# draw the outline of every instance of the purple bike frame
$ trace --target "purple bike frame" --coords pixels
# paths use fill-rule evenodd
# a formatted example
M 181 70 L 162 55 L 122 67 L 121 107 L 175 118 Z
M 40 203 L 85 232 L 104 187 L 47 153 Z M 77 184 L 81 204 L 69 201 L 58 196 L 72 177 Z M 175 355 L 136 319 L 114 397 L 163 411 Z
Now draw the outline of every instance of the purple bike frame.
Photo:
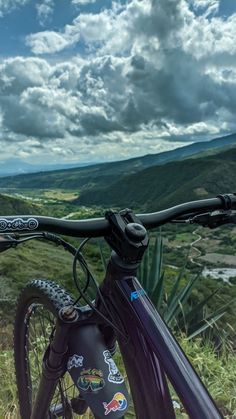
M 166 377 L 171 382 L 185 409 L 191 419 L 219 419 L 223 418 L 210 395 L 176 340 L 159 314 L 135 276 L 136 272 L 120 267 L 111 260 L 108 265 L 106 276 L 102 289 L 103 294 L 110 303 L 109 308 L 117 326 L 122 328 L 128 337 L 128 342 L 118 335 L 119 345 L 128 375 L 130 387 L 136 410 L 136 419 L 170 419 L 175 418 L 173 405 L 168 388 Z

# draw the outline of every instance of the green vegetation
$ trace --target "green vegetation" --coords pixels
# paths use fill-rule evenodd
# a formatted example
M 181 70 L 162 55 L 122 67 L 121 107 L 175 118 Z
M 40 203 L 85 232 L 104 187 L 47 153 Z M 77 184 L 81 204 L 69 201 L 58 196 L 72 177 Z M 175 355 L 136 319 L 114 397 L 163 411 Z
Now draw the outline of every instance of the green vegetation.
M 41 212 L 40 208 L 37 206 L 26 201 L 27 200 L 18 199 L 8 195 L 0 194 L 0 215 L 13 215 L 32 214 L 36 213 L 40 214 Z
M 21 190 L 17 188 L 7 189 L 4 188 L 0 197 L 0 215 L 23 215 L 21 214 L 53 216 L 60 218 L 65 217 L 68 219 L 80 219 L 101 216 L 102 208 L 79 206 L 74 203 L 74 198 L 78 196 L 78 192 L 67 190 L 53 190 L 47 189 L 43 190 L 39 189 L 29 189 Z
M 189 339 L 199 335 L 210 336 L 205 332 L 208 332 L 208 327 L 212 329 L 210 333 L 213 340 L 214 333 L 219 336 L 218 332 L 213 329 L 216 323 L 224 316 L 231 301 L 218 307 L 209 314 L 209 304 L 213 298 L 221 290 L 222 286 L 213 290 L 209 295 L 202 299 L 196 298 L 193 305 L 192 292 L 197 286 L 201 276 L 201 271 L 194 275 L 187 273 L 186 268 L 189 256 L 187 253 L 185 261 L 175 278 L 165 280 L 165 271 L 162 267 L 163 261 L 163 245 L 160 231 L 156 237 L 152 251 L 148 248 L 139 269 L 139 278 L 144 288 L 155 306 L 162 315 L 166 323 L 176 332 L 183 331 Z
M 223 191 L 234 191 L 236 186 L 236 179 L 233 175 L 236 170 L 236 147 L 212 156 L 176 161 L 160 166 L 150 167 L 137 173 L 124 176 L 111 185 L 108 184 L 102 188 L 98 185 L 94 188 L 82 191 L 78 199 L 78 203 L 84 205 L 96 205 L 101 204 L 105 206 L 116 206 L 123 207 L 127 206 L 127 201 L 131 207 L 147 211 L 153 211 L 184 202 L 197 199 L 215 196 Z M 199 193 L 200 190 L 205 192 L 201 197 Z
M 107 188 L 112 184 L 116 184 L 117 179 L 125 177 L 142 171 L 147 168 L 167 163 L 169 161 L 176 161 L 196 154 L 202 152 L 215 149 L 219 151 L 224 147 L 226 148 L 235 144 L 236 134 L 216 139 L 209 142 L 200 142 L 192 144 L 173 150 L 157 154 L 153 154 L 129 159 L 124 161 L 100 164 L 90 166 L 46 172 L 23 174 L 4 178 L 0 178 L 0 188 L 36 189 L 67 189 L 75 191 L 73 192 L 86 190 L 92 188 L 94 193 L 98 188 Z M 156 177 L 153 185 L 161 184 L 162 180 Z M 100 205 L 109 201 L 100 200 L 96 198 L 96 202 Z M 130 200 L 126 200 L 125 206 L 130 202 Z M 181 184 L 177 184 L 179 189 Z M 96 203 L 92 199 L 91 203 Z M 83 200 L 87 199 L 84 195 Z M 165 192 L 169 193 L 167 188 Z M 215 157 L 211 155 L 208 157 Z M 109 204 L 113 203 L 111 200 Z M 121 201 L 117 203 L 120 205 Z
M 181 336 L 180 340 L 180 344 L 193 364 L 216 403 L 221 410 L 224 417 L 234 419 L 236 412 L 236 391 L 235 387 L 236 379 L 235 358 L 235 354 L 230 351 L 224 352 L 219 355 L 214 348 L 211 342 L 206 342 L 202 343 L 200 339 L 189 341 L 185 338 Z
M 184 272 L 180 273 L 190 245 L 197 237 L 193 235 L 194 227 L 185 226 L 167 225 L 162 229 L 163 245 L 163 262 L 156 251 L 154 260 L 159 272 L 159 278 L 160 282 L 155 285 L 150 282 L 151 276 L 145 286 L 150 296 L 155 290 L 155 303 L 160 305 L 162 310 L 166 308 L 169 302 L 169 311 L 172 303 L 173 315 L 171 325 L 177 332 L 183 331 L 190 335 L 192 331 L 186 322 L 186 315 L 194 311 L 201 301 L 208 302 L 202 313 L 205 319 L 224 305 L 228 304 L 225 315 L 218 322 L 214 333 L 208 328 L 209 333 L 205 333 L 204 340 L 196 339 L 188 343 L 186 334 L 179 336 L 181 343 L 206 384 L 222 410 L 224 417 L 232 419 L 236 413 L 235 374 L 235 356 L 236 338 L 235 329 L 236 295 L 236 279 L 230 280 L 230 284 L 223 283 L 221 279 L 204 278 L 200 276 L 195 282 L 196 275 L 200 268 L 188 260 Z M 72 276 L 72 258 L 68 253 L 54 245 L 37 240 L 10 250 L 0 255 L 0 316 L 1 320 L 0 359 L 0 369 L 5 385 L 0 391 L 0 418 L 19 419 L 15 389 L 11 350 L 12 340 L 12 318 L 17 296 L 21 288 L 30 280 L 34 278 L 45 278 L 54 280 L 73 293 L 74 287 Z M 38 213 L 61 217 L 69 215 L 69 218 L 87 218 L 99 215 L 104 212 L 102 207 L 80 207 L 71 201 L 75 197 L 70 189 L 61 189 L 40 191 L 36 189 L 23 190 L 7 190 L 8 195 L 0 195 L 2 200 L 1 211 L 2 215 L 9 214 Z M 235 230 L 230 225 L 213 231 L 201 228 L 197 230 L 203 238 L 196 245 L 203 255 L 213 250 L 218 253 L 226 253 L 233 257 L 236 251 Z M 104 273 L 100 258 L 99 247 L 94 246 L 97 241 L 86 244 L 85 255 L 98 281 L 102 280 Z M 148 253 L 145 257 L 146 270 L 151 267 L 151 251 L 148 263 Z M 21 200 L 8 196 L 15 193 L 22 195 Z M 143 191 L 147 187 L 136 180 L 139 189 Z M 187 416 L 179 409 L 178 417 L 182 419 Z M 151 246 L 155 246 L 155 235 L 151 235 Z M 71 242 L 77 245 L 81 241 L 70 238 Z M 186 299 L 187 291 L 192 288 L 191 294 Z M 148 278 L 142 267 L 143 278 Z M 81 271 L 79 275 L 80 281 L 84 280 Z M 108 257 L 109 252 L 106 248 L 104 256 Z M 130 419 L 135 417 L 131 408 Z M 226 153 L 227 157 L 232 165 L 231 157 Z M 217 266 L 207 262 L 208 267 Z M 156 181 L 158 177 L 154 176 L 152 182 Z M 170 189 L 174 194 L 170 179 Z M 195 320 L 201 321 L 198 315 Z M 221 268 L 225 266 L 222 260 Z M 215 292 L 220 286 L 220 292 Z M 226 343 L 231 342 L 230 348 Z M 123 196 L 120 190 L 119 197 Z M 172 293 L 175 288 L 176 294 Z M 227 190 L 233 189 L 229 186 Z M 191 165 L 188 159 L 187 164 Z
M 235 357 L 234 353 L 223 353 L 219 356 L 210 342 L 203 345 L 200 339 L 189 341 L 181 334 L 178 340 L 192 363 L 203 380 L 222 412 L 224 418 L 233 419 L 236 414 L 236 393 L 235 384 L 236 380 Z M 0 358 L 0 365 L 1 375 L 4 385 L 0 390 L 0 417 L 3 419 L 19 419 L 14 378 L 14 372 L 12 360 L 12 354 L 10 350 L 1 351 Z M 181 408 L 176 410 L 177 417 L 181 419 L 187 418 L 182 408 Z M 118 354 L 116 354 L 116 361 L 121 371 L 124 373 L 123 365 Z M 127 419 L 135 418 L 132 405 Z M 88 414 L 82 416 L 81 419 L 88 419 L 92 417 Z M 173 400 L 178 401 L 177 395 L 173 394 Z

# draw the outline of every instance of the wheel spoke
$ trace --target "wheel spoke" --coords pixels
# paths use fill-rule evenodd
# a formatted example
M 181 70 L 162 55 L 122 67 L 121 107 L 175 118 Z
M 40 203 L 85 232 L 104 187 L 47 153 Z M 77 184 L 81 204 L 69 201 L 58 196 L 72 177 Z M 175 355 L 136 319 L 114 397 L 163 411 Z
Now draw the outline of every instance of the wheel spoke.
M 14 346 L 16 373 L 16 378 L 19 398 L 20 416 L 30 418 L 37 395 L 42 376 L 43 364 L 44 358 L 53 339 L 55 332 L 59 310 L 66 305 L 75 303 L 70 295 L 58 285 L 51 281 L 41 280 L 34 280 L 26 286 L 22 292 L 18 301 L 14 332 Z M 46 408 L 47 412 L 46 416 L 55 418 L 59 417 L 63 419 L 79 418 L 78 414 L 72 412 L 71 402 L 72 398 L 78 397 L 79 393 L 72 380 L 70 374 L 66 372 L 59 380 L 55 389 L 50 404 Z M 48 389 L 54 389 L 49 383 Z M 39 399 L 37 403 L 42 403 Z
M 34 401 L 36 396 L 37 390 L 39 385 L 42 372 L 42 360 L 45 352 L 52 338 L 55 327 L 55 318 L 52 313 L 42 306 L 37 304 L 35 308 L 31 313 L 29 319 L 27 319 L 29 323 L 28 328 L 28 339 L 27 350 L 28 368 L 31 381 L 32 401 Z M 56 413 L 62 409 L 63 411 L 61 418 L 66 419 L 67 415 L 66 410 L 70 408 L 67 401 L 75 397 L 76 397 L 76 387 L 67 373 L 59 381 L 51 403 L 50 414 Z M 77 417 L 79 416 L 73 413 L 73 418 Z

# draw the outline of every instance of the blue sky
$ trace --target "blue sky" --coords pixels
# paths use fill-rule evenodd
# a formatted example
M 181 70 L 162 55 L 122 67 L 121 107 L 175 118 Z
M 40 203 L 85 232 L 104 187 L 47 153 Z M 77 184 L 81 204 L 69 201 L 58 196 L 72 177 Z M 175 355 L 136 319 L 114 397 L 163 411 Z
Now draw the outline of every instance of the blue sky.
M 232 0 L 67 0 L 0 0 L 0 131 L 1 161 L 10 157 L 19 157 L 31 162 L 100 161 L 120 159 L 150 153 L 155 153 L 174 148 L 196 141 L 205 140 L 236 132 L 235 110 L 236 102 L 236 2 Z

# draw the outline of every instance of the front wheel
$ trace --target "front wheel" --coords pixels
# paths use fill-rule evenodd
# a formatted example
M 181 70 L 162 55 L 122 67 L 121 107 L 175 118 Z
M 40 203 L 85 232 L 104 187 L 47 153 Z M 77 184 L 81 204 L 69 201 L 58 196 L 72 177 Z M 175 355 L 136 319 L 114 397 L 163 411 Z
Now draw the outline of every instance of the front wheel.
M 18 393 L 20 413 L 22 419 L 30 419 L 31 414 L 42 374 L 42 360 L 45 352 L 54 334 L 55 326 L 59 311 L 63 306 L 73 304 L 74 301 L 66 291 L 56 284 L 50 281 L 42 280 L 34 280 L 26 286 L 19 297 L 16 314 L 14 330 L 14 347 L 15 369 Z M 67 419 L 78 418 L 79 414 L 83 413 L 87 410 L 87 406 L 83 399 L 79 396 L 79 392 L 72 381 L 67 371 L 59 380 L 52 400 L 48 408 L 48 418 L 52 419 L 57 418 Z

